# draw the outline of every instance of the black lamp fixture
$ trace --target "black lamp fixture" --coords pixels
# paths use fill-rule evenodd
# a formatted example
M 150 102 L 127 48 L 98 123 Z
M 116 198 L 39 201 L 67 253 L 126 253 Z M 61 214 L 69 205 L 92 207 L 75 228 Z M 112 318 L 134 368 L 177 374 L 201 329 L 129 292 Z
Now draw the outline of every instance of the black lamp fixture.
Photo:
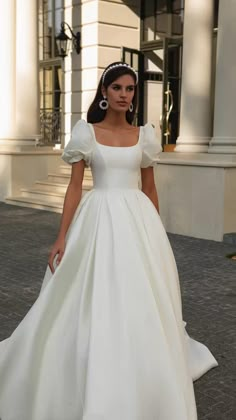
M 61 30 L 59 35 L 55 37 L 58 50 L 58 55 L 64 59 L 68 54 L 69 46 L 70 42 L 68 41 L 72 41 L 72 43 L 78 55 L 80 53 L 81 49 L 80 43 L 81 39 L 81 35 L 78 31 L 75 35 L 71 28 L 66 22 L 62 22 L 61 25 Z M 72 36 L 71 38 L 65 34 L 66 27 L 69 29 Z

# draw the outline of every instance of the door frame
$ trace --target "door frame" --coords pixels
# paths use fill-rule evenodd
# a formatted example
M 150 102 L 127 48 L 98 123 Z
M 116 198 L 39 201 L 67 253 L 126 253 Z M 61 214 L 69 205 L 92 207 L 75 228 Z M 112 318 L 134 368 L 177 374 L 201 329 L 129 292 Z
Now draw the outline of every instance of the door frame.
M 156 65 L 162 69 L 161 79 L 162 83 L 162 114 L 160 118 L 162 117 L 162 125 L 161 129 L 162 145 L 168 144 L 167 138 L 166 134 L 169 128 L 167 115 L 169 111 L 169 107 L 168 103 L 170 98 L 169 94 L 171 94 L 169 87 L 169 49 L 175 47 L 182 47 L 183 38 L 170 38 L 164 37 L 156 41 L 151 41 L 142 46 L 141 51 L 149 59 Z M 155 50 L 163 50 L 163 63 L 156 63 L 157 57 L 153 53 L 153 60 L 151 53 Z M 180 83 L 179 90 L 178 107 L 180 113 L 180 104 L 181 82 L 181 74 L 179 75 Z M 179 121 L 178 125 L 177 132 L 179 129 Z M 182 62 L 182 57 L 180 57 L 180 58 Z M 145 76 L 145 70 L 144 73 Z

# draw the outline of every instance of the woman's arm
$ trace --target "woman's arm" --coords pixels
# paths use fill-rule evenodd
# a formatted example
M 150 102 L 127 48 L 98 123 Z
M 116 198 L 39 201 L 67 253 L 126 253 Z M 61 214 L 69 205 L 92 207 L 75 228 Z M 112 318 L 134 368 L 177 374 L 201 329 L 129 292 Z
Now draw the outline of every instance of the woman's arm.
M 146 194 L 153 203 L 159 214 L 159 207 L 158 196 L 155 185 L 154 176 L 154 172 L 153 167 L 149 167 L 147 168 L 141 168 L 141 173 L 142 189 L 141 187 L 142 192 Z
M 80 161 L 72 164 L 71 178 L 66 192 L 64 201 L 63 210 L 60 227 L 58 235 L 58 238 L 65 238 L 65 236 L 69 227 L 73 217 L 76 209 L 81 199 L 82 193 L 82 185 L 84 173 L 85 164 L 84 160 L 80 160 Z
M 84 160 L 80 160 L 80 161 L 72 164 L 72 168 L 71 177 L 65 196 L 59 232 L 56 240 L 51 250 L 49 257 L 48 263 L 50 268 L 53 274 L 55 270 L 53 266 L 53 262 L 56 255 L 58 255 L 57 257 L 56 264 L 59 264 L 63 256 L 65 249 L 65 237 L 74 215 L 76 209 L 81 199 L 82 193 L 82 185 L 84 173 L 85 164 Z

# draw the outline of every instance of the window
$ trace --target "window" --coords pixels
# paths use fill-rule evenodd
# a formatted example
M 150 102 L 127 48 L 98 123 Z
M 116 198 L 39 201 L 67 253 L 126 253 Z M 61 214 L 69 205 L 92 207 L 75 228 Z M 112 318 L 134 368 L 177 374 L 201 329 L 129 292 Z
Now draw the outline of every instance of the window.
M 57 45 L 56 47 L 55 37 L 60 31 L 61 22 L 63 21 L 63 13 L 62 0 L 39 0 L 38 20 L 39 26 L 39 60 L 45 60 L 50 59 L 58 56 Z
M 40 72 L 40 108 L 47 110 L 53 109 L 57 111 L 61 110 L 61 78 L 62 74 L 61 67 L 55 65 L 51 66 L 45 66 L 41 67 Z
M 62 75 L 61 64 L 61 60 L 58 54 L 55 38 L 60 31 L 61 22 L 63 21 L 63 0 L 39 0 L 38 17 L 39 48 L 40 82 L 40 117 L 41 127 L 42 143 L 46 145 L 51 144 L 60 143 L 61 101 Z
M 143 28 L 143 32 L 142 37 L 143 41 L 154 41 L 159 39 L 164 36 L 171 37 L 182 37 L 183 33 L 184 0 L 152 0 L 148 1 L 142 1 L 142 10 Z

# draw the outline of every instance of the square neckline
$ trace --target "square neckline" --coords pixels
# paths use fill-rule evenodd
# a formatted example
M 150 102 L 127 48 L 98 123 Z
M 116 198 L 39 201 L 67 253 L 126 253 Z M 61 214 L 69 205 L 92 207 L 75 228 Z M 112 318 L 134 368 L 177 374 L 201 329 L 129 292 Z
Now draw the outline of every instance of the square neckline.
M 104 147 L 117 149 L 129 149 L 135 147 L 137 147 L 139 145 L 141 137 L 141 132 L 142 126 L 139 126 L 138 142 L 137 140 L 136 144 L 129 146 L 117 146 L 105 145 L 97 141 L 94 128 L 92 123 L 87 123 L 91 129 L 93 137 L 94 140 L 97 145 Z

